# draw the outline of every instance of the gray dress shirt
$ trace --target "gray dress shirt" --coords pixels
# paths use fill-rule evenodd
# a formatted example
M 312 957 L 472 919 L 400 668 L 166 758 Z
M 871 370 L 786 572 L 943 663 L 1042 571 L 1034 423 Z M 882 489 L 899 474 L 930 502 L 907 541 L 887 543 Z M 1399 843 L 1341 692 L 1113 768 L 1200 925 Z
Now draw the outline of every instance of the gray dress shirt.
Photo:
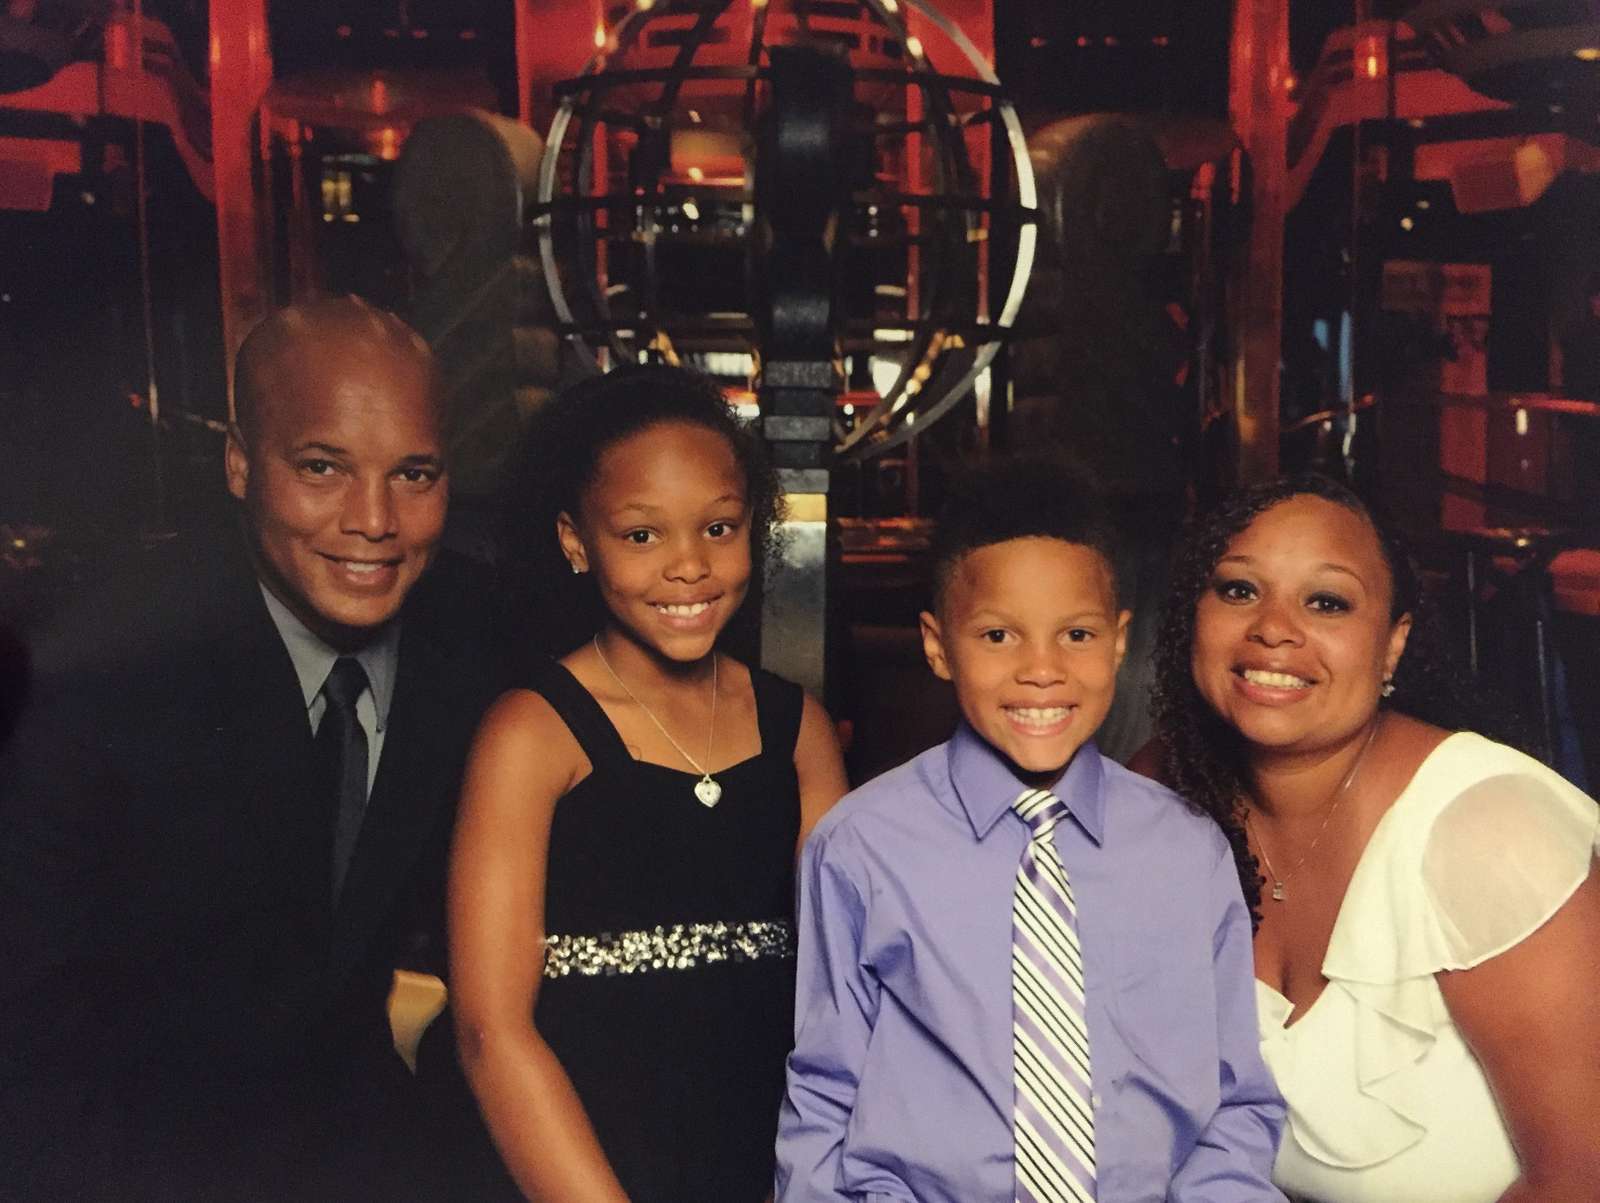
M 369 798 L 381 758 L 384 734 L 394 693 L 398 661 L 400 625 L 397 620 L 386 624 L 369 643 L 353 654 L 366 672 L 369 684 L 356 701 L 357 718 L 366 735 L 368 751 L 367 788 Z M 340 654 L 312 632 L 264 585 L 260 586 L 269 613 L 289 653 L 301 687 L 312 732 L 316 732 L 327 704 L 320 690 Z

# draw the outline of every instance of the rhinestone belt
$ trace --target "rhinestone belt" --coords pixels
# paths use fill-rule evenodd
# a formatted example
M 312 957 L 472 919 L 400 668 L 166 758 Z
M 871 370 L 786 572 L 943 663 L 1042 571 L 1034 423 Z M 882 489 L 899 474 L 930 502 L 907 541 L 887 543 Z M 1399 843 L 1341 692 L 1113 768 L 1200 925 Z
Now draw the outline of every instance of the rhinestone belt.
M 787 919 L 731 923 L 715 922 L 658 926 L 651 929 L 589 936 L 549 935 L 545 939 L 546 956 L 543 973 L 546 978 L 562 978 L 572 974 L 590 976 L 628 974 L 690 969 L 702 965 L 773 958 L 786 959 L 795 956 L 794 929 Z

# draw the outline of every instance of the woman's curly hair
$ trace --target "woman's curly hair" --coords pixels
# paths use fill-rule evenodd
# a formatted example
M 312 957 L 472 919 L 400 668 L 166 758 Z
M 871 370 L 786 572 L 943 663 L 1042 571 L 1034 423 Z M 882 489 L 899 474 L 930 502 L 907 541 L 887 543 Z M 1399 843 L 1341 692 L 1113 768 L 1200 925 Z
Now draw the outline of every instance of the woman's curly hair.
M 781 497 L 778 479 L 761 436 L 731 410 L 719 386 L 704 375 L 674 366 L 626 366 L 565 388 L 535 414 L 527 432 L 503 526 L 513 588 L 543 616 L 545 651 L 562 655 L 594 634 L 605 622 L 605 610 L 591 574 L 574 575 L 559 546 L 556 528 L 559 513 L 578 514 L 584 490 L 595 480 L 603 453 L 624 439 L 666 422 L 699 426 L 721 436 L 730 446 L 745 482 L 752 556 L 752 581 L 760 581 L 763 564 L 778 551 Z M 735 623 L 747 622 L 748 599 Z
M 1297 496 L 1317 497 L 1342 506 L 1363 517 L 1374 530 L 1391 577 L 1391 622 L 1409 613 L 1413 620 L 1405 651 L 1392 680 L 1393 694 L 1381 704 L 1448 730 L 1472 729 L 1520 746 L 1526 742 L 1508 706 L 1490 704 L 1481 687 L 1466 680 L 1450 650 L 1441 618 L 1423 588 L 1414 562 L 1388 522 L 1346 485 L 1316 473 L 1276 479 L 1238 492 L 1190 523 L 1177 554 L 1154 653 L 1155 675 L 1152 706 L 1162 760 L 1163 780 L 1198 812 L 1212 816 L 1228 838 L 1236 860 L 1247 905 L 1258 922 L 1262 876 L 1246 841 L 1242 807 L 1247 791 L 1244 741 L 1202 698 L 1194 682 L 1191 662 L 1197 606 L 1230 542 L 1266 510 Z

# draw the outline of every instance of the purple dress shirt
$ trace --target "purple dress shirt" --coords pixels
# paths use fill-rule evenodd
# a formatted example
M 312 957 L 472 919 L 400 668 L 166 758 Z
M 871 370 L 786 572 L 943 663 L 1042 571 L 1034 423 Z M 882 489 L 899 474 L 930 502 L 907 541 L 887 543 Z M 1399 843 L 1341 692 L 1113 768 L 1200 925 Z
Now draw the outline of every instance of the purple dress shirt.
M 1013 887 L 1028 832 L 1009 805 L 1024 787 L 1003 758 L 962 723 L 952 739 L 853 792 L 820 821 L 801 854 L 796 1032 L 777 1140 L 779 1203 L 834 1200 L 982 1203 L 1014 1199 L 1011 956 Z M 1285 1108 L 1260 1056 L 1252 974 L 1251 928 L 1227 842 L 1213 823 L 1193 813 L 1171 792 L 1106 760 L 1090 742 L 1081 748 L 1054 791 L 1071 809 L 1052 837 L 1074 888 L 1086 978 L 1099 1202 L 1237 1203 L 1284 1198 L 1269 1181 Z

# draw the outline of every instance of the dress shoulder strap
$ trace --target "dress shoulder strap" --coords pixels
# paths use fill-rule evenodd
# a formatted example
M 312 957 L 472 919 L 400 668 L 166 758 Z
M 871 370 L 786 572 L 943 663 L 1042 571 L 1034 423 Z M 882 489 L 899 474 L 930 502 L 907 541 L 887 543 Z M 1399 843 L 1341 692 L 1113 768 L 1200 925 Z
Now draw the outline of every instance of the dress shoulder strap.
M 797 742 L 804 703 L 804 692 L 800 686 L 758 667 L 750 666 L 750 673 L 757 709 L 758 723 L 764 755 L 778 755 L 791 763 Z
M 545 661 L 534 670 L 529 687 L 545 698 L 567 726 L 594 767 L 632 763 L 632 758 L 615 727 L 598 702 L 565 666 L 552 659 Z

